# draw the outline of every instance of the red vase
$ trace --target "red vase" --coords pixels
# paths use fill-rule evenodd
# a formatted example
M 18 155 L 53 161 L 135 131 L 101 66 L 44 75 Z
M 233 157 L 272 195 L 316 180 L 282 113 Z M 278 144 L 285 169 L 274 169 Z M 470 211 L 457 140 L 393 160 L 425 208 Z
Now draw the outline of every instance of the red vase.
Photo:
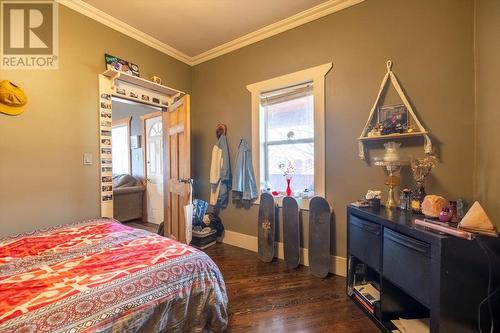
M 287 196 L 291 196 L 292 194 L 292 190 L 290 186 L 291 178 L 286 178 L 287 186 L 286 190 L 286 194 Z

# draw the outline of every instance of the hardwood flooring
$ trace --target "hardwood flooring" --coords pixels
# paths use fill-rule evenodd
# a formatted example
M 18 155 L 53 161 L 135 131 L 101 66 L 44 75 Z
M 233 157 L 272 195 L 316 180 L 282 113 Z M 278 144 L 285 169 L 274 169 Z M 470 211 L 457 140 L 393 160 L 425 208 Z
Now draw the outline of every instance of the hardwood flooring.
M 259 260 L 254 252 L 225 244 L 218 243 L 205 251 L 219 267 L 225 279 L 229 302 L 230 321 L 226 332 L 233 333 L 243 332 L 248 333 L 325 333 L 329 332 L 344 333 L 371 333 L 380 332 L 377 326 L 345 295 L 345 278 L 333 275 L 329 275 L 326 279 L 320 279 L 311 275 L 307 267 L 301 266 L 296 269 L 287 269 L 283 260 L 276 259 L 271 263 L 265 263 Z M 126 222 L 127 225 L 151 231 L 156 232 L 157 225 L 132 222 Z
M 154 223 L 147 222 L 143 222 L 140 220 L 131 220 L 133 221 L 121 222 L 125 225 L 132 227 L 149 231 L 155 233 L 157 233 L 159 225 Z
M 223 275 L 226 284 L 229 301 L 230 320 L 227 332 L 259 332 L 272 333 L 283 332 L 290 333 L 299 332 L 303 333 L 322 332 L 380 332 L 376 325 L 345 295 L 345 278 L 330 275 L 325 279 L 320 279 L 310 275 L 307 267 L 301 266 L 297 269 L 287 269 L 283 260 L 275 260 L 271 263 L 264 263 L 259 260 L 256 253 L 236 247 L 219 243 L 205 250 L 219 267 Z

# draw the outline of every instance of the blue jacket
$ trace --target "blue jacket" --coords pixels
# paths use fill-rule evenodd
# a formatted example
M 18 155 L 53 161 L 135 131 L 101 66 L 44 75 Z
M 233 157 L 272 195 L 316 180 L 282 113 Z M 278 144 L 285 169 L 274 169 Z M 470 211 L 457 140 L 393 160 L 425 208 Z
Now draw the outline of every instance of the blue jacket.
M 242 138 L 238 148 L 238 152 L 232 185 L 233 191 L 233 195 L 236 200 L 247 201 L 252 201 L 258 198 L 258 193 L 252 161 L 251 151 L 246 140 Z

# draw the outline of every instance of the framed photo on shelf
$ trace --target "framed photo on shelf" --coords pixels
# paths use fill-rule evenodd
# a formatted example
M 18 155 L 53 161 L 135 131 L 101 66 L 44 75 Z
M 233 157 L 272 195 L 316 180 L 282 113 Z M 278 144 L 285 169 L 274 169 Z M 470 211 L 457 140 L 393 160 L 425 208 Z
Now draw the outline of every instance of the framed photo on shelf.
M 409 123 L 408 110 L 404 104 L 400 104 L 396 105 L 382 106 L 378 108 L 378 123 L 381 135 L 388 135 L 398 133 L 403 133 L 407 130 Z

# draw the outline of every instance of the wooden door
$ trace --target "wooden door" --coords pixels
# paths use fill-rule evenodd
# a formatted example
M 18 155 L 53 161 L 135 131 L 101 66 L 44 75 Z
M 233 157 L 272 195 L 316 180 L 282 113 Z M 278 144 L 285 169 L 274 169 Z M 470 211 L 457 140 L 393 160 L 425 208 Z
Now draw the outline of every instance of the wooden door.
M 191 187 L 189 183 L 191 178 L 190 161 L 190 96 L 186 95 L 168 108 L 168 112 L 163 112 L 164 120 L 164 124 L 166 124 L 165 138 L 166 142 L 165 146 L 166 156 L 164 167 L 168 179 L 165 185 L 166 201 L 166 206 L 165 216 L 167 216 L 165 235 L 174 237 L 181 242 L 186 242 L 185 221 L 184 206 L 188 204 L 189 196 Z

